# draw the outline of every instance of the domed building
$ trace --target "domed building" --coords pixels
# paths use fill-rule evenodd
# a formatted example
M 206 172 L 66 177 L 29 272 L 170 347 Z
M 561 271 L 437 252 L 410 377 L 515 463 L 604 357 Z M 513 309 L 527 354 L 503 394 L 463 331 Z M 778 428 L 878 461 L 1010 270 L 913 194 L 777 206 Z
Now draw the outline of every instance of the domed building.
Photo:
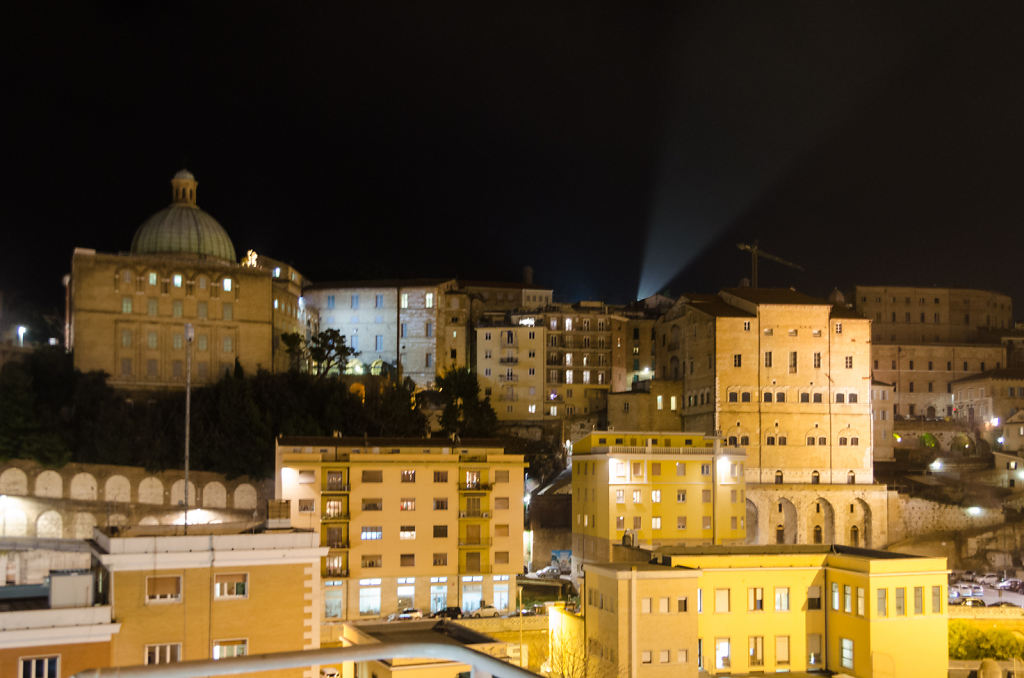
M 134 233 L 128 253 L 107 254 L 84 248 L 73 250 L 71 273 L 66 279 L 66 347 L 73 352 L 75 367 L 81 371 L 107 371 L 111 385 L 127 389 L 184 388 L 186 361 L 185 326 L 193 325 L 192 380 L 199 385 L 217 380 L 238 361 L 246 372 L 287 370 L 289 361 L 280 339 L 282 333 L 297 332 L 308 335 L 318 330 L 315 309 L 305 308 L 301 295 L 305 279 L 290 266 L 249 251 L 240 261 L 228 233 L 215 218 L 197 206 L 198 183 L 192 173 L 183 169 L 172 177 L 172 203 L 145 220 Z

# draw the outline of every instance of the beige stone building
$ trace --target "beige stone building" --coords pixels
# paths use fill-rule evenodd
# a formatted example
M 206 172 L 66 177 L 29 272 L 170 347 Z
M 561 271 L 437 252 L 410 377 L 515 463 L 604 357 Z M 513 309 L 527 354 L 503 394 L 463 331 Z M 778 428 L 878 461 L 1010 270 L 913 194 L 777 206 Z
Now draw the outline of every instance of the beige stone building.
M 855 309 L 872 322 L 872 338 L 876 344 L 971 343 L 979 339 L 982 329 L 1003 329 L 1013 327 L 1012 301 L 1009 296 L 992 291 L 949 288 L 928 288 L 889 286 L 855 286 Z
M 856 545 L 880 545 L 887 541 L 888 511 L 885 487 L 874 484 L 870 321 L 849 309 L 790 290 L 737 288 L 710 295 L 685 295 L 656 323 L 658 377 L 681 382 L 682 430 L 710 432 L 719 431 L 725 445 L 746 449 L 747 538 L 750 543 L 838 543 Z
M 894 456 L 894 420 L 892 406 L 895 395 L 894 385 L 875 380 L 872 383 L 871 413 L 873 432 L 873 460 L 892 460 Z
M 615 430 L 652 431 L 682 431 L 682 382 L 656 379 L 640 382 L 643 388 L 608 394 L 608 427 Z
M 385 617 L 407 607 L 417 607 L 427 613 L 457 605 L 469 614 L 485 601 L 504 611 L 515 598 L 515 576 L 523 571 L 523 455 L 507 455 L 495 441 L 463 441 L 457 445 L 438 439 L 362 439 L 297 437 L 277 439 L 275 479 L 277 498 L 290 501 L 292 525 L 317 531 L 321 544 L 331 549 L 323 562 L 324 600 L 323 619 L 329 624 L 343 620 Z M 324 642 L 337 642 L 338 628 L 326 631 L 335 637 Z
M 196 198 L 197 180 L 184 169 L 172 179 L 172 205 L 154 214 L 136 231 L 129 253 L 108 254 L 77 247 L 72 255 L 71 274 L 67 277 L 65 345 L 74 355 L 74 365 L 78 370 L 108 372 L 112 386 L 129 389 L 184 388 L 186 360 L 186 323 L 194 327 L 192 380 L 200 384 L 216 381 L 237 362 L 250 374 L 262 369 L 273 370 L 288 367 L 279 335 L 285 331 L 306 332 L 315 325 L 315 314 L 301 302 L 302 277 L 293 269 L 276 264 L 271 269 L 261 263 L 259 256 L 251 252 L 238 263 L 230 238 L 217 221 L 198 207 Z
M 973 430 L 981 431 L 991 443 L 1000 435 L 1007 420 L 1024 408 L 1024 368 L 1003 368 L 987 371 L 955 381 L 951 385 L 954 418 Z

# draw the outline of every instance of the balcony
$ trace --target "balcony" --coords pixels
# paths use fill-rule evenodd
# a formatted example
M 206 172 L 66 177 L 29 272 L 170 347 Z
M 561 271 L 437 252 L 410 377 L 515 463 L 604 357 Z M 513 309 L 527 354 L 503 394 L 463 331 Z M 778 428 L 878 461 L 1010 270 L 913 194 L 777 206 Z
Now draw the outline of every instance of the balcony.
M 325 490 L 323 491 L 326 493 L 350 492 L 350 483 L 332 482 L 328 482 Z
M 325 511 L 321 519 L 325 521 L 338 520 L 348 520 L 350 517 L 349 511 L 345 510 L 338 511 L 333 511 L 327 512 Z
M 336 577 L 349 577 L 349 571 L 347 567 L 336 567 L 328 566 L 324 569 L 327 576 Z
M 468 510 L 464 511 L 459 511 L 459 518 L 483 518 L 485 519 L 490 518 L 491 514 L 487 511 L 475 510 Z
M 459 536 L 459 547 L 472 549 L 485 548 L 489 547 L 491 544 L 491 540 L 489 537 L 467 538 L 469 537 Z
M 498 375 L 499 382 L 504 383 L 513 383 L 518 381 L 518 376 L 514 374 L 510 375 L 508 374 Z
M 327 539 L 325 545 L 333 549 L 349 549 L 349 543 L 348 539 Z
M 491 483 L 475 482 L 467 482 L 459 485 L 459 491 L 490 491 L 492 487 Z
M 518 357 L 507 356 L 499 358 L 499 363 L 504 364 L 518 364 L 519 360 Z

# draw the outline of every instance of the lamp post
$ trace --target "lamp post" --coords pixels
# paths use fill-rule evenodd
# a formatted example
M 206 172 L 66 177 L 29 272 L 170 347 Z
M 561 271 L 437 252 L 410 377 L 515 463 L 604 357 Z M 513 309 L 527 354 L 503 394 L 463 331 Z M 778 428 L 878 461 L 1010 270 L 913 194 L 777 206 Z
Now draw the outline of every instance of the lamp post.
M 17 326 L 17 332 L 19 344 L 19 348 L 24 346 L 24 337 L 27 331 L 27 327 L 22 325 Z
M 191 394 L 191 373 L 192 345 L 194 337 L 194 326 L 190 323 L 186 323 L 184 328 L 186 345 L 186 390 L 184 436 L 184 534 L 187 535 L 188 525 L 189 495 L 189 473 L 190 451 L 190 416 Z
M 519 636 L 520 644 L 519 655 L 520 653 L 519 661 L 520 667 L 523 668 L 523 655 L 524 651 L 523 640 L 523 608 L 522 604 L 523 586 L 517 586 L 517 591 L 519 600 L 518 615 L 520 620 L 519 629 Z

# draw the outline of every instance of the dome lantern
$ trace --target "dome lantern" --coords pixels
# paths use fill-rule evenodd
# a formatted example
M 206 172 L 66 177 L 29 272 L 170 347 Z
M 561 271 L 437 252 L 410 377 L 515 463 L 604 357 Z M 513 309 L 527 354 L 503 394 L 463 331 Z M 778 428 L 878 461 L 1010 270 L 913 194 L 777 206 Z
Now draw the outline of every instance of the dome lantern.
M 198 183 L 195 179 L 194 175 L 186 169 L 182 169 L 177 172 L 171 180 L 172 190 L 172 199 L 175 204 L 181 204 L 197 206 L 196 191 Z

